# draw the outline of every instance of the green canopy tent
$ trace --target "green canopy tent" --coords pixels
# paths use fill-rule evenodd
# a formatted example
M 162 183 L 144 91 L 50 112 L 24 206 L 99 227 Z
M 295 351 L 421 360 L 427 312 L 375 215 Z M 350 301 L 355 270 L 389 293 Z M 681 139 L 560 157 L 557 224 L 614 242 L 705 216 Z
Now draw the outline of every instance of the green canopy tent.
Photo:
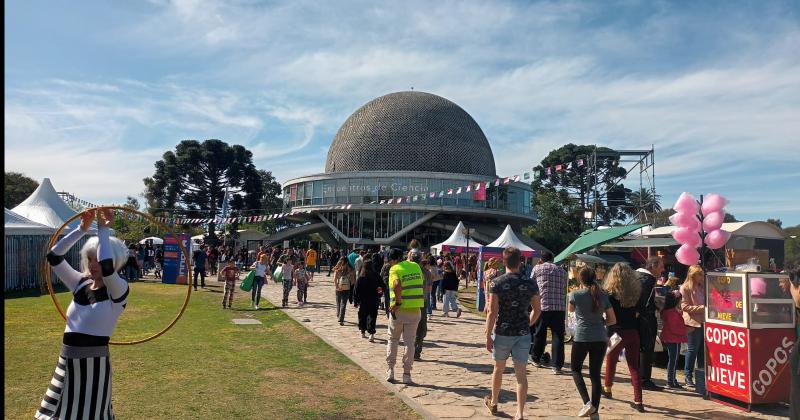
M 590 229 L 585 231 L 570 245 L 555 257 L 554 262 L 556 263 L 560 262 L 572 254 L 579 253 L 618 238 L 639 229 L 649 224 L 634 224 L 636 225 L 621 226 L 598 230 L 594 229 Z

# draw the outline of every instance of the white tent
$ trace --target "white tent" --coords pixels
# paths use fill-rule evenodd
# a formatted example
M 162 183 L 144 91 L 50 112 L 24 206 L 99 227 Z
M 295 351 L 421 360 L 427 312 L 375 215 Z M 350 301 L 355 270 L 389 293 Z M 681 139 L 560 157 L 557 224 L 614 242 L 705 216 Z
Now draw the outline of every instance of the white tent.
M 431 250 L 435 250 L 436 254 L 441 254 L 442 248 L 449 247 L 467 248 L 467 239 L 463 232 L 465 229 L 463 223 L 459 222 L 452 234 L 447 240 L 441 243 L 431 246 Z M 469 248 L 476 251 L 482 245 L 473 239 L 469 239 Z
M 54 228 L 37 223 L 11 211 L 4 208 L 5 216 L 5 220 L 4 231 L 6 236 L 11 235 L 51 235 L 55 230 Z
M 37 223 L 54 228 L 59 228 L 64 222 L 77 214 L 77 212 L 68 206 L 58 195 L 49 178 L 45 178 L 39 186 L 30 196 L 17 206 L 12 209 L 13 212 Z M 69 229 L 79 226 L 80 220 L 75 220 L 70 224 Z
M 162 238 L 154 237 L 148 237 L 139 241 L 139 244 L 146 244 L 148 240 L 152 240 L 153 245 L 163 245 L 163 240 Z
M 4 208 L 5 215 L 4 268 L 4 291 L 25 289 L 39 287 L 43 280 L 45 255 L 49 239 L 55 229 L 32 221 L 9 210 Z
M 487 247 L 503 248 L 514 247 L 522 251 L 534 251 L 534 250 L 522 242 L 515 234 L 512 229 L 510 225 L 507 225 L 501 235 L 494 241 L 486 246 Z

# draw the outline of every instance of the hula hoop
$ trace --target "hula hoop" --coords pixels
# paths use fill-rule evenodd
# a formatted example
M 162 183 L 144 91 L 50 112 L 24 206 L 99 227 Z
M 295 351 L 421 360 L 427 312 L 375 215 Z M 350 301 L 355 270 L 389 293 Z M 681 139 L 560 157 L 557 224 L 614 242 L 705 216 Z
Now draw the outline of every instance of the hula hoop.
M 187 306 L 190 299 L 192 289 L 190 280 L 192 277 L 191 267 L 189 263 L 189 256 L 182 242 L 178 241 L 179 246 L 186 259 L 187 265 L 187 291 L 185 299 L 179 312 L 175 318 L 163 329 L 159 332 L 143 339 L 130 341 L 108 341 L 112 345 L 131 345 L 140 344 L 154 339 L 166 333 L 182 316 Z M 176 237 L 173 231 L 150 215 L 127 207 L 119 206 L 100 206 L 86 209 L 64 222 L 51 237 L 47 247 L 48 250 L 54 246 L 60 234 L 70 223 L 79 218 L 85 213 L 89 211 L 98 211 L 102 209 L 122 210 L 122 211 L 136 214 L 142 217 Z M 66 321 L 66 316 L 63 309 L 57 300 L 53 288 L 51 280 L 51 268 L 48 263 L 44 260 L 44 280 L 51 298 L 57 310 L 63 319 Z

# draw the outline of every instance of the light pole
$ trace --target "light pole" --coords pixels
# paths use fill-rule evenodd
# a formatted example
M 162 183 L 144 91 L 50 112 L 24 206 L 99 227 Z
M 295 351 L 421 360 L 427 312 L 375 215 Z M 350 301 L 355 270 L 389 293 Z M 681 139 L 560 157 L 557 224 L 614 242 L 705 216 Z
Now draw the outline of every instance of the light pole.
M 466 249 L 466 258 L 464 262 L 464 267 L 467 268 L 467 276 L 465 280 L 467 283 L 467 287 L 468 285 L 469 271 L 468 259 L 469 261 L 469 243 L 470 237 L 469 233 L 469 228 L 465 225 L 462 233 L 465 235 L 467 248 Z

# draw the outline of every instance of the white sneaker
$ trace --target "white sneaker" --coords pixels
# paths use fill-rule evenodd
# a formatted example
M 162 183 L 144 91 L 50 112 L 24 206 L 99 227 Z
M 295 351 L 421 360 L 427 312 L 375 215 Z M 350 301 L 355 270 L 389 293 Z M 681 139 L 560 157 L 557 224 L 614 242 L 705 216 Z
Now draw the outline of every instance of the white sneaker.
M 591 404 L 591 400 L 582 407 L 578 414 L 578 417 L 588 417 L 593 414 L 597 412 L 597 409 Z
M 370 334 L 369 337 L 369 342 L 373 343 L 375 342 L 374 335 L 375 334 Z
M 408 373 L 404 373 L 402 376 L 402 383 L 405 384 L 411 384 L 413 383 L 411 377 L 412 376 Z
M 255 304 L 255 309 L 258 310 L 260 309 L 258 304 Z
M 396 382 L 395 381 L 394 374 L 394 370 L 393 368 L 389 368 L 387 371 L 386 376 L 386 381 L 392 383 Z

